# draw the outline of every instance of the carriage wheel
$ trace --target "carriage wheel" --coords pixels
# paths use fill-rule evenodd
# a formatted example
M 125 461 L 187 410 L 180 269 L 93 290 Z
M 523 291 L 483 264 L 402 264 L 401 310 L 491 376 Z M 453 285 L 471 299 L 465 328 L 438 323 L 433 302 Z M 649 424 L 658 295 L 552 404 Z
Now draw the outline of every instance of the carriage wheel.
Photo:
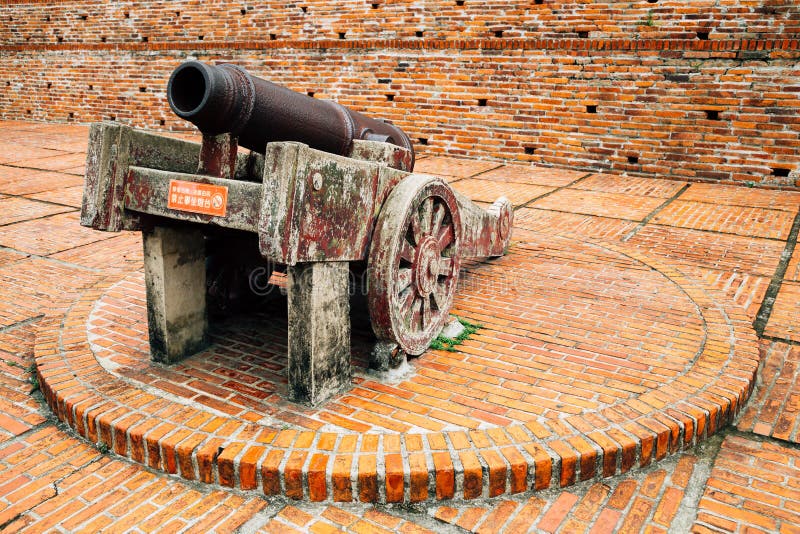
M 439 179 L 431 176 L 411 174 L 392 190 L 378 217 L 368 259 L 369 296 L 369 310 L 373 329 L 379 339 L 394 341 L 409 355 L 418 355 L 425 351 L 447 320 L 458 280 L 461 224 L 456 200 L 451 188 Z

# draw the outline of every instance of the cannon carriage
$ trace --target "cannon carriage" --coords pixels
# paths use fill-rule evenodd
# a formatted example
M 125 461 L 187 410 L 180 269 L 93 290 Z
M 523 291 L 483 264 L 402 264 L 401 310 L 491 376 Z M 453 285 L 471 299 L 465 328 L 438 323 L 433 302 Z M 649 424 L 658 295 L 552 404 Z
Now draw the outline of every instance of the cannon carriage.
M 97 123 L 91 127 L 81 224 L 103 231 L 140 230 L 143 234 L 151 357 L 169 364 L 200 350 L 207 343 L 207 282 L 209 275 L 209 250 L 220 243 L 229 264 L 261 260 L 286 267 L 288 299 L 288 389 L 291 399 L 315 405 L 350 385 L 349 267 L 356 264 L 367 274 L 367 309 L 377 341 L 371 366 L 385 369 L 400 362 L 404 355 L 421 355 L 448 320 L 463 259 L 501 256 L 510 241 L 513 212 L 509 201 L 502 197 L 485 210 L 433 175 L 414 173 L 414 149 L 407 135 L 394 125 L 362 115 L 333 102 L 312 98 L 257 78 L 233 65 L 212 66 L 191 60 L 175 69 L 166 90 L 173 112 L 197 126 L 204 136 L 200 144 L 147 133 L 114 123 Z

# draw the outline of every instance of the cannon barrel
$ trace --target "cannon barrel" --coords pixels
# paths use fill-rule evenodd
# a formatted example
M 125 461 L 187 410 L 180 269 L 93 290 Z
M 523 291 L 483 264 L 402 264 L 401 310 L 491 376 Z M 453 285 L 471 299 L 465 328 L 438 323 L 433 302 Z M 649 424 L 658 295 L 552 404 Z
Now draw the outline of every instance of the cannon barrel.
M 370 118 L 335 102 L 313 98 L 251 75 L 237 65 L 225 64 L 213 66 L 197 61 L 187 61 L 176 68 L 169 79 L 167 93 L 170 107 L 178 116 L 195 124 L 205 136 L 229 133 L 236 136 L 240 145 L 263 154 L 269 141 L 295 141 L 305 143 L 313 148 L 341 155 L 348 155 L 354 139 L 381 141 L 404 147 L 411 151 L 413 164 L 413 148 L 407 135 L 400 129 L 387 122 Z

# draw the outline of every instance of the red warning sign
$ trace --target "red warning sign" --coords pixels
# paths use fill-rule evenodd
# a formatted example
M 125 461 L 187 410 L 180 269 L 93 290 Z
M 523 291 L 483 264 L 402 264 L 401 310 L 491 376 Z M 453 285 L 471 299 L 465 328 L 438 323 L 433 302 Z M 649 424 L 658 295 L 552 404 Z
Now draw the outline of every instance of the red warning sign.
M 228 187 L 177 180 L 171 180 L 169 186 L 168 209 L 204 214 L 221 217 L 226 216 Z

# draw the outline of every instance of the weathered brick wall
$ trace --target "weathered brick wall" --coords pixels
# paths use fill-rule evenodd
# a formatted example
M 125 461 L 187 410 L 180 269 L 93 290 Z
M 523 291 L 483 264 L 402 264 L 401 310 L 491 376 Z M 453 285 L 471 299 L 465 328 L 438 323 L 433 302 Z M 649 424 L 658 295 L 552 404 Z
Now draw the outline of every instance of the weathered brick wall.
M 577 37 L 583 32 L 594 38 L 612 37 L 695 38 L 698 32 L 712 39 L 729 37 L 762 38 L 780 37 L 800 33 L 800 16 L 794 0 L 696 0 L 612 1 L 573 0 L 299 0 L 294 2 L 231 0 L 201 2 L 196 0 L 88 2 L 84 0 L 62 1 L 6 1 L 0 8 L 0 17 L 8 31 L 0 35 L 2 44 L 79 43 L 120 42 L 183 42 L 189 40 L 211 41 L 338 38 L 342 32 L 347 39 L 382 38 L 415 38 L 420 31 L 423 38 L 472 38 L 495 37 L 498 30 L 505 37 Z
M 187 57 L 239 63 L 255 74 L 321 98 L 332 98 L 361 111 L 392 120 L 407 131 L 422 152 L 541 162 L 554 165 L 701 179 L 747 181 L 799 186 L 800 148 L 800 7 L 791 2 L 713 0 L 640 2 L 477 2 L 473 0 L 424 3 L 315 0 L 293 4 L 213 3 L 212 8 L 197 2 L 116 2 L 111 5 L 82 2 L 17 2 L 0 5 L 0 17 L 7 31 L 0 34 L 0 117 L 87 122 L 104 118 L 152 128 L 186 129 L 187 125 L 170 114 L 163 92 L 171 69 Z

